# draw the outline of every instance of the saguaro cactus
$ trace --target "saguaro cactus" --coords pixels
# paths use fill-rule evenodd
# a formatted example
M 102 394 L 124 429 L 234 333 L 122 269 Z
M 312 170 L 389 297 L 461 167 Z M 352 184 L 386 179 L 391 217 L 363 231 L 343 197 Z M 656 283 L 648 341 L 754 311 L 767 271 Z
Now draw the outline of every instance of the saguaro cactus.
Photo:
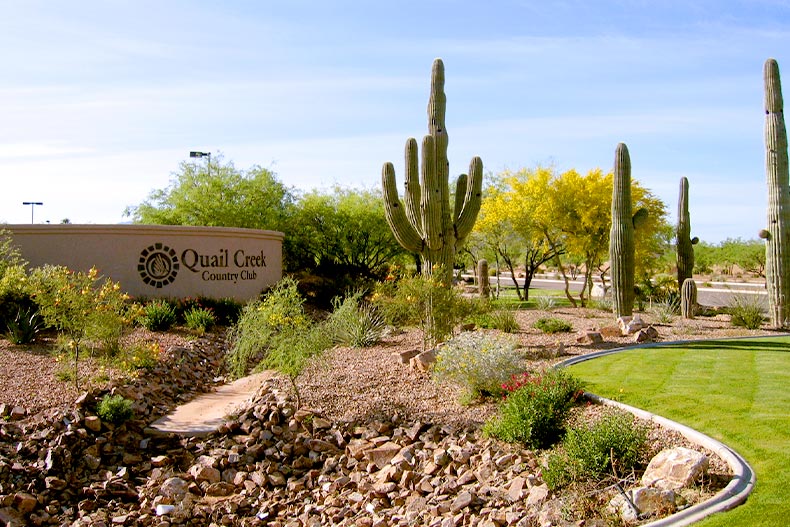
M 689 186 L 687 177 L 681 177 L 680 182 L 678 205 L 678 220 L 676 232 L 677 271 L 678 283 L 679 289 L 683 285 L 685 280 L 693 276 L 694 260 L 694 246 L 699 241 L 697 237 L 690 238 L 690 218 L 688 206 L 688 194 Z
M 681 301 L 680 305 L 682 318 L 687 319 L 693 319 L 694 317 L 697 301 L 697 287 L 693 278 L 687 278 L 682 282 L 681 289 Z
M 764 68 L 765 100 L 766 119 L 765 123 L 766 167 L 768 193 L 767 228 L 759 232 L 760 237 L 766 240 L 766 285 L 768 293 L 770 324 L 777 328 L 787 327 L 790 322 L 790 177 L 788 173 L 788 144 L 783 112 L 783 102 L 778 64 L 775 59 L 767 59 Z
M 449 167 L 447 156 L 448 137 L 445 124 L 446 97 L 444 91 L 444 66 L 440 58 L 433 62 L 430 95 L 428 106 L 428 122 L 429 134 L 423 139 L 421 160 L 418 160 L 417 142 L 413 137 L 407 140 L 405 151 L 406 166 L 404 200 L 400 200 L 396 187 L 394 166 L 389 161 L 383 165 L 382 174 L 386 218 L 397 240 L 404 248 L 421 255 L 423 276 L 432 276 L 436 269 L 441 269 L 441 281 L 450 287 L 453 261 L 457 250 L 473 228 L 481 204 L 483 166 L 480 157 L 474 157 L 470 163 L 469 175 L 463 174 L 457 179 L 454 209 L 450 210 Z
M 629 152 L 625 144 L 621 143 L 616 147 L 611 215 L 612 220 L 609 251 L 611 271 L 613 309 L 616 317 L 632 315 L 635 296 L 634 287 L 635 262 L 634 249 L 634 218 L 631 212 L 631 168 Z

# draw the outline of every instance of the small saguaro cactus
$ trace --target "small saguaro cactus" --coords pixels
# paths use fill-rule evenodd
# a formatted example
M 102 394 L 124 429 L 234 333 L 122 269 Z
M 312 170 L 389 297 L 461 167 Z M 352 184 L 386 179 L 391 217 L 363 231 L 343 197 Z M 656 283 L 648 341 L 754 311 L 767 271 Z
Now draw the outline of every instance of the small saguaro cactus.
M 682 318 L 687 319 L 693 319 L 697 303 L 697 287 L 693 278 L 687 278 L 682 282 L 681 289 L 681 300 L 680 305 Z
M 759 232 L 760 237 L 766 240 L 766 287 L 768 292 L 770 324 L 776 328 L 787 327 L 790 322 L 790 177 L 788 173 L 788 144 L 783 112 L 783 102 L 778 64 L 775 59 L 767 59 L 764 68 L 765 98 L 765 114 L 766 169 L 768 193 L 767 228 Z
M 689 186 L 687 177 L 681 177 L 680 182 L 678 205 L 678 219 L 676 235 L 677 270 L 678 284 L 679 288 L 683 285 L 685 280 L 693 276 L 694 260 L 694 249 L 693 245 L 697 244 L 699 240 L 697 237 L 691 238 L 690 233 L 691 229 L 690 224 L 690 218 L 688 206 L 688 194 Z
M 480 157 L 474 157 L 470 163 L 469 174 L 462 174 L 457 178 L 454 209 L 450 208 L 449 167 L 447 156 L 448 137 L 445 124 L 446 97 L 444 91 L 444 66 L 440 58 L 433 62 L 428 114 L 429 135 L 423 138 L 421 160 L 418 160 L 417 142 L 413 137 L 407 140 L 405 151 L 405 188 L 403 202 L 399 198 L 396 187 L 394 166 L 389 162 L 385 163 L 382 170 L 382 178 L 386 218 L 397 240 L 407 250 L 421 255 L 423 276 L 434 276 L 450 288 L 454 259 L 457 251 L 473 228 L 481 204 L 483 166 Z M 437 271 L 441 273 L 440 278 L 434 275 Z
M 477 269 L 478 282 L 478 286 L 479 294 L 481 298 L 489 298 L 490 294 L 490 288 L 489 273 L 488 262 L 484 259 L 479 259 Z
M 616 317 L 632 315 L 635 296 L 635 260 L 634 231 L 637 224 L 644 220 L 647 213 L 645 209 L 638 210 L 636 214 L 632 215 L 631 188 L 631 166 L 629 153 L 626 145 L 620 142 L 616 149 L 611 213 L 612 219 L 609 250 L 611 273 L 613 309 Z

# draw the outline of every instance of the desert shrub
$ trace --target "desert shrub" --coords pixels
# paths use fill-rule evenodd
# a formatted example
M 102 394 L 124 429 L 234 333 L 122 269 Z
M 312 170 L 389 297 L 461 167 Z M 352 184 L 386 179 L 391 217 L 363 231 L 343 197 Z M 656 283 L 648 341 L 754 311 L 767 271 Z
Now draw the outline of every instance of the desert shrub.
M 480 332 L 464 332 L 437 347 L 437 356 L 433 371 L 434 378 L 440 382 L 451 382 L 462 386 L 466 391 L 464 400 L 471 400 L 482 395 L 496 395 L 502 392 L 501 385 L 513 375 L 523 370 L 524 359 L 513 339 Z
M 515 317 L 515 312 L 510 309 L 497 309 L 473 315 L 467 319 L 479 327 L 487 329 L 495 329 L 507 333 L 514 333 L 520 329 L 520 327 Z
M 36 307 L 23 308 L 19 307 L 16 315 L 13 319 L 5 320 L 7 330 L 6 334 L 9 340 L 15 344 L 27 344 L 33 342 L 38 334 L 44 327 L 44 322 Z
M 652 303 L 673 302 L 679 301 L 679 295 L 677 280 L 674 276 L 667 274 L 659 274 L 652 278 L 647 278 L 642 281 L 635 287 L 636 293 L 635 299 L 639 310 L 644 309 L 644 306 Z
M 107 393 L 101 400 L 97 406 L 97 415 L 103 420 L 115 424 L 120 424 L 127 420 L 132 418 L 134 414 L 131 401 L 120 395 L 116 395 L 112 396 Z
M 195 309 L 205 309 L 210 311 L 214 317 L 214 325 L 226 327 L 233 325 L 238 319 L 243 308 L 243 304 L 236 300 L 231 298 L 221 298 L 219 299 L 203 296 L 174 299 L 171 302 L 174 306 L 178 321 L 187 325 L 186 314 Z
M 150 370 L 154 369 L 159 361 L 159 357 L 161 349 L 158 343 L 154 342 L 136 342 L 125 348 L 112 362 L 115 366 L 127 372 L 135 372 L 141 370 Z
M 216 320 L 214 314 L 210 309 L 201 307 L 192 307 L 184 313 L 185 326 L 188 328 L 202 333 L 214 326 Z
M 730 321 L 733 326 L 742 327 L 749 329 L 759 329 L 765 319 L 764 307 L 760 299 L 757 295 L 734 295 L 727 309 L 730 315 Z
M 538 310 L 546 311 L 550 311 L 556 307 L 556 302 L 555 298 L 548 296 L 536 296 L 535 299 L 535 305 Z
M 569 322 L 556 318 L 551 317 L 545 318 L 545 317 L 537 320 L 533 325 L 533 327 L 545 333 L 552 334 L 562 332 L 569 332 L 572 330 L 572 326 Z
M 663 324 L 669 324 L 673 322 L 674 318 L 680 311 L 680 297 L 673 297 L 663 301 L 651 302 L 648 312 L 652 315 L 657 322 Z
M 47 265 L 32 270 L 29 276 L 31 296 L 37 305 L 45 323 L 58 331 L 59 335 L 69 342 L 68 348 L 73 351 L 76 373 L 82 346 L 87 342 L 91 344 L 93 350 L 98 350 L 111 355 L 118 352 L 122 336 L 130 323 L 128 297 L 120 288 L 119 284 L 108 279 L 102 279 L 95 268 L 91 268 L 87 273 L 72 271 L 64 267 Z M 75 372 L 75 382 L 79 381 Z
M 588 306 L 592 308 L 608 312 L 612 312 L 613 308 L 613 304 L 612 300 L 610 296 L 607 296 L 599 298 L 589 300 Z
M 263 300 L 252 301 L 245 306 L 237 323 L 228 332 L 229 351 L 227 357 L 228 367 L 233 374 L 240 377 L 246 374 L 252 366 L 253 367 L 263 360 L 269 348 L 277 348 L 279 341 L 286 341 L 292 338 L 291 334 L 305 331 L 309 325 L 309 321 L 303 310 L 304 299 L 298 293 L 296 281 L 287 277 L 281 280 L 268 292 Z
M 581 382 L 563 370 L 550 369 L 538 374 L 525 374 L 511 378 L 503 387 L 509 393 L 501 405 L 498 414 L 484 425 L 484 433 L 505 441 L 522 443 L 529 448 L 546 448 L 560 439 L 565 427 L 565 421 L 571 408 L 580 394 Z
M 151 331 L 166 331 L 176 324 L 177 319 L 175 307 L 171 303 L 166 300 L 155 300 L 148 303 L 143 307 L 142 314 L 139 318 L 138 321 L 142 326 Z
M 452 336 L 455 327 L 475 311 L 475 304 L 462 296 L 459 290 L 447 287 L 435 277 L 426 278 L 421 276 L 402 279 L 396 282 L 392 281 L 377 285 L 372 298 L 373 304 L 379 307 L 387 323 L 400 327 L 405 326 L 414 326 L 420 329 L 423 337 L 423 349 L 432 347 Z
M 551 490 L 576 482 L 598 479 L 605 474 L 620 476 L 630 471 L 642 460 L 646 450 L 648 430 L 646 426 L 638 423 L 632 415 L 621 411 L 611 411 L 606 413 L 598 420 L 588 425 L 568 430 L 560 449 L 549 456 L 547 466 L 543 472 L 543 478 Z
M 345 346 L 356 347 L 365 347 L 374 344 L 380 340 L 386 328 L 386 324 L 384 318 L 374 306 L 364 301 L 362 290 L 347 295 L 343 300 L 338 297 L 332 300 L 333 310 L 326 323 L 326 328 L 333 343 Z

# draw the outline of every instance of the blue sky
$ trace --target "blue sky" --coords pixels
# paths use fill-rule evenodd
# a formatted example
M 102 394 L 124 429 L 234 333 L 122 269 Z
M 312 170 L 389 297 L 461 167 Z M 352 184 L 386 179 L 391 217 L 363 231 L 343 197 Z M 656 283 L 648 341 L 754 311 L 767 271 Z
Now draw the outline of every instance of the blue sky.
M 634 177 L 664 200 L 674 223 L 679 178 L 689 177 L 692 233 L 711 243 L 730 237 L 753 238 L 764 225 L 767 190 L 764 171 L 762 66 L 772 56 L 790 79 L 790 2 L 782 0 L 730 1 L 417 1 L 379 2 L 347 1 L 85 1 L 73 2 L 0 0 L 0 47 L 3 58 L 0 73 L 0 222 L 29 223 L 31 210 L 22 201 L 44 201 L 35 211 L 35 222 L 116 223 L 124 220 L 124 207 L 142 202 L 152 189 L 165 187 L 190 150 L 210 151 L 241 168 L 259 165 L 273 169 L 284 183 L 300 189 L 379 186 L 382 162 L 393 161 L 402 184 L 404 141 L 427 133 L 426 109 L 431 62 L 441 56 L 446 66 L 447 120 L 451 174 L 466 172 L 471 156 L 480 155 L 488 172 L 552 164 L 559 170 L 611 169 L 618 141 L 629 145 Z

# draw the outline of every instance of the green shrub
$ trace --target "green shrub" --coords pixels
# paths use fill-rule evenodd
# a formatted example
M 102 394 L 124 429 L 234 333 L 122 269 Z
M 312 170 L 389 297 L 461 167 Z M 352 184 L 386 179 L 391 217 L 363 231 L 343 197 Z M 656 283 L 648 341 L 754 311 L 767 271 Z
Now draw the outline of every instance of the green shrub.
M 663 324 L 669 324 L 673 322 L 674 318 L 680 311 L 680 297 L 675 297 L 673 298 L 669 298 L 663 301 L 651 302 L 648 312 L 655 318 L 656 322 Z
M 152 370 L 158 363 L 161 349 L 158 343 L 154 342 L 137 342 L 124 349 L 120 355 L 114 358 L 113 363 L 121 369 L 130 372 L 134 372 L 138 370 Z
M 502 403 L 497 416 L 488 421 L 484 426 L 484 433 L 508 442 L 519 442 L 530 448 L 545 448 L 552 445 L 561 437 L 569 411 L 580 394 L 581 382 L 563 370 L 551 369 L 537 375 L 524 374 L 511 380 L 504 388 L 510 392 Z
M 636 301 L 638 309 L 642 310 L 644 306 L 653 303 L 658 303 L 667 302 L 672 303 L 678 301 L 680 296 L 676 277 L 668 274 L 659 274 L 654 277 L 645 279 L 636 286 Z
M 441 345 L 437 349 L 437 359 L 433 369 L 434 378 L 440 382 L 450 382 L 460 385 L 466 390 L 465 399 L 471 400 L 483 395 L 497 395 L 502 393 L 502 384 L 515 374 L 523 370 L 524 357 L 517 348 L 517 343 L 512 339 L 479 332 L 464 332 Z
M 7 333 L 8 339 L 15 344 L 27 344 L 33 342 L 36 336 L 44 326 L 44 322 L 38 311 L 35 307 L 24 309 L 20 307 L 15 318 L 6 321 Z
M 592 308 L 608 312 L 612 312 L 613 308 L 613 304 L 612 300 L 610 296 L 607 296 L 590 300 L 588 306 Z
M 742 327 L 749 329 L 759 329 L 765 320 L 764 308 L 760 298 L 756 295 L 751 296 L 747 295 L 734 295 L 727 309 L 730 315 L 730 321 L 733 326 Z
M 32 298 L 38 306 L 39 312 L 48 326 L 55 328 L 63 339 L 69 341 L 69 349 L 74 353 L 75 383 L 79 381 L 77 373 L 80 353 L 84 343 L 90 343 L 94 350 L 99 350 L 108 355 L 116 354 L 120 347 L 121 339 L 130 322 L 129 318 L 130 308 L 127 295 L 121 290 L 118 283 L 100 277 L 96 268 L 91 268 L 87 273 L 71 271 L 65 267 L 46 265 L 32 270 L 29 276 L 29 286 Z
M 126 399 L 120 395 L 111 396 L 107 394 L 102 399 L 97 406 L 97 415 L 103 420 L 115 424 L 120 424 L 132 418 L 134 414 L 132 407 L 132 401 Z
M 646 451 L 648 430 L 646 426 L 638 423 L 632 415 L 619 411 L 611 411 L 590 425 L 569 429 L 562 443 L 562 448 L 549 456 L 547 466 L 543 472 L 543 478 L 550 489 L 556 489 L 572 483 L 597 479 L 606 474 L 610 474 L 619 477 L 631 471 L 638 463 L 642 461 Z
M 550 311 L 556 307 L 556 301 L 554 297 L 548 296 L 536 296 L 535 299 L 535 305 L 538 310 L 546 311 Z
M 521 329 L 515 317 L 515 312 L 510 309 L 498 309 L 469 317 L 468 320 L 479 327 L 487 329 L 495 329 L 507 333 L 514 333 Z
M 192 307 L 184 313 L 184 318 L 186 327 L 192 330 L 198 331 L 202 333 L 209 329 L 215 325 L 215 317 L 213 313 L 210 309 L 199 307 Z
M 243 308 L 243 304 L 231 298 L 225 298 L 217 299 L 209 297 L 200 296 L 195 298 L 191 297 L 177 299 L 170 302 L 174 305 L 178 321 L 187 325 L 186 314 L 195 309 L 205 309 L 210 311 L 214 317 L 214 321 L 212 325 L 227 327 L 235 324 L 239 317 Z
M 338 297 L 332 300 L 333 310 L 327 321 L 326 327 L 333 343 L 345 346 L 356 347 L 366 347 L 374 344 L 380 340 L 386 328 L 386 324 L 384 318 L 373 305 L 363 301 L 363 291 L 356 291 L 342 300 Z
M 572 331 L 572 326 L 569 322 L 556 318 L 551 317 L 547 318 L 539 318 L 533 325 L 533 327 L 545 333 L 552 334 L 562 332 L 568 332 Z
M 142 326 L 151 331 L 168 331 L 176 322 L 177 318 L 174 306 L 166 300 L 154 300 L 144 306 L 142 315 L 138 320 Z
M 304 299 L 299 294 L 296 283 L 293 279 L 286 277 L 281 280 L 267 293 L 263 300 L 258 300 L 248 303 L 243 309 L 242 314 L 236 325 L 231 328 L 228 333 L 229 351 L 227 357 L 228 366 L 231 373 L 238 377 L 242 376 L 264 359 L 269 349 L 278 347 L 278 340 L 290 340 L 292 334 L 306 331 L 310 323 L 303 310 Z
M 423 337 L 423 350 L 432 347 L 452 336 L 455 327 L 474 312 L 475 304 L 462 296 L 459 290 L 447 287 L 435 278 L 416 277 L 402 279 L 396 282 L 387 282 L 376 286 L 373 297 L 373 304 L 380 308 L 387 323 L 400 327 L 407 325 L 419 328 Z

